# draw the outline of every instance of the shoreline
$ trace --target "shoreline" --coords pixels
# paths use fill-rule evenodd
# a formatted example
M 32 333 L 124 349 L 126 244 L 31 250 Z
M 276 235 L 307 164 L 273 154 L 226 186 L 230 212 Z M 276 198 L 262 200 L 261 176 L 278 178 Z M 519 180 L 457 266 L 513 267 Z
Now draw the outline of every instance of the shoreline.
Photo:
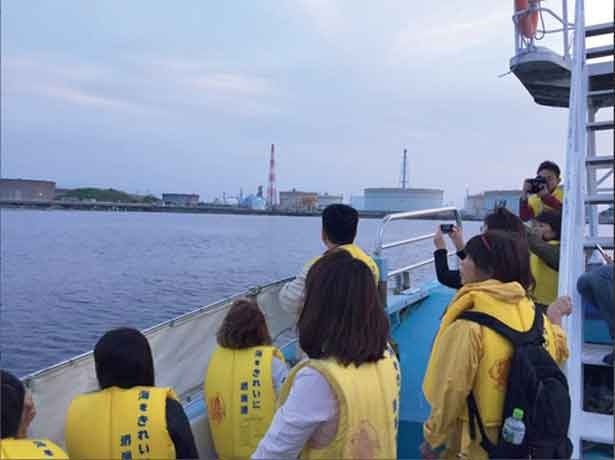
M 32 201 L 2 200 L 0 204 L 0 209 L 25 209 L 46 211 L 59 210 L 111 212 L 137 212 L 160 213 L 207 214 L 242 215 L 273 216 L 302 217 L 321 217 L 321 211 L 295 211 L 273 210 L 258 210 L 226 206 L 206 206 L 190 207 L 153 205 L 146 203 L 85 202 L 47 201 Z M 360 218 L 379 219 L 391 213 L 382 211 L 358 211 Z M 416 220 L 451 220 L 450 215 L 442 214 Z M 482 219 L 473 216 L 463 215 L 463 219 L 467 221 L 478 221 Z

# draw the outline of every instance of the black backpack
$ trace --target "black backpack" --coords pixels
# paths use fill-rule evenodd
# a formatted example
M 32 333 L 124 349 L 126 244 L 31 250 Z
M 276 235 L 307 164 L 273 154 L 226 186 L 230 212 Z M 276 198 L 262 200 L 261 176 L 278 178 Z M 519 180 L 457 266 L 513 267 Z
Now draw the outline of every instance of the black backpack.
M 467 399 L 471 439 L 476 439 L 476 422 L 482 437 L 481 445 L 492 459 L 514 458 L 569 459 L 572 454 L 572 444 L 567 435 L 570 421 L 571 403 L 567 381 L 565 376 L 544 346 L 543 327 L 543 315 L 536 311 L 534 322 L 529 331 L 520 333 L 493 317 L 483 313 L 468 311 L 461 314 L 458 319 L 469 320 L 491 329 L 507 339 L 512 344 L 514 349 L 509 370 L 507 389 L 502 416 L 502 425 L 517 407 L 524 411 L 525 436 L 521 445 L 516 445 L 506 442 L 502 437 L 501 429 L 496 444 L 492 443 L 487 436 L 474 396 L 471 392 Z

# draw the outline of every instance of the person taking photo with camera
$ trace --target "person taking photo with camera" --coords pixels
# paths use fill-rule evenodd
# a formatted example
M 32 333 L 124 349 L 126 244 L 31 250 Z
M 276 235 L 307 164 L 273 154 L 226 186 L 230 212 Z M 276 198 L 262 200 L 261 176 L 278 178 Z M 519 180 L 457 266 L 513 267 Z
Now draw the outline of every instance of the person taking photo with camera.
M 524 180 L 519 208 L 520 218 L 525 222 L 529 221 L 544 211 L 554 211 L 561 212 L 563 201 L 564 192 L 561 184 L 560 169 L 557 164 L 551 161 L 544 161 L 539 165 L 536 178 Z

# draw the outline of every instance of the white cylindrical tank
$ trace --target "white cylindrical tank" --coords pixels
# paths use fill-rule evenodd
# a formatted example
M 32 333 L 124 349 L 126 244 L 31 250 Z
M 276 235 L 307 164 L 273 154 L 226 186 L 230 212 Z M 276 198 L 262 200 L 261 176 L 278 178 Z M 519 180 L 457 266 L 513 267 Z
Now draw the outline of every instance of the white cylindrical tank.
M 409 188 L 368 188 L 364 190 L 364 209 L 367 211 L 380 211 L 391 212 L 410 211 L 442 207 L 443 203 L 443 190 L 437 189 Z

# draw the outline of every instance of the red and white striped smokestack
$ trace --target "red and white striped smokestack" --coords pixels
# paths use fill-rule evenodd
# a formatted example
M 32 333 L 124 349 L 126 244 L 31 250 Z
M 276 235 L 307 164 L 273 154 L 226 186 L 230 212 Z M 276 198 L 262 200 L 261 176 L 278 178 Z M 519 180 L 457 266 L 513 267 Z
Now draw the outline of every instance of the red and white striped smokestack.
M 275 148 L 274 144 L 271 144 L 271 150 L 269 168 L 269 173 L 267 195 L 267 207 L 270 209 L 274 208 L 277 204 L 276 176 L 275 173 Z

